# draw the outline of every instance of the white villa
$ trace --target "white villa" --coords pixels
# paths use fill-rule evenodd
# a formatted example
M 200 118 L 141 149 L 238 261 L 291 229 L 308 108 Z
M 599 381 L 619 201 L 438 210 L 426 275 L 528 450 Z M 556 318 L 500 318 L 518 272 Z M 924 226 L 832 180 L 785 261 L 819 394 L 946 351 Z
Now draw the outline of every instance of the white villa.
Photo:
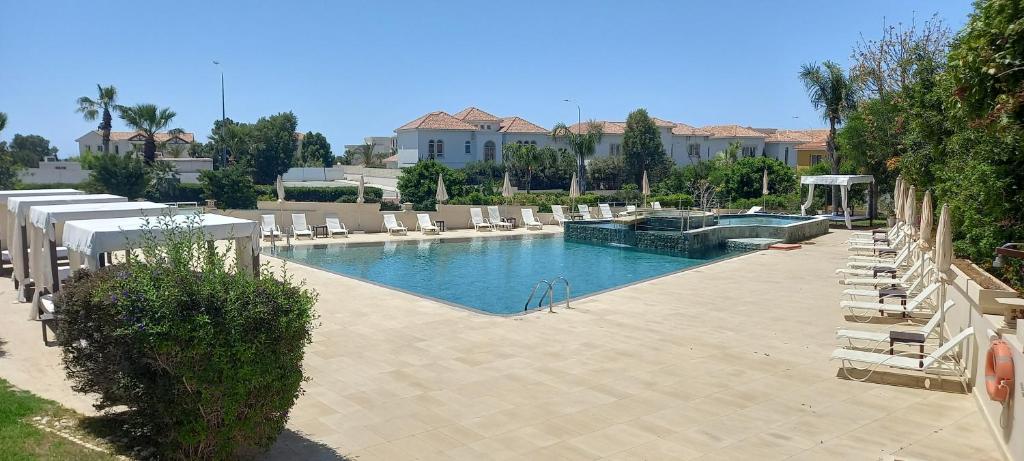
M 503 145 L 514 143 L 528 143 L 540 146 L 568 147 L 562 142 L 551 139 L 550 130 L 518 117 L 498 117 L 475 107 L 469 107 L 452 115 L 442 111 L 428 113 L 396 129 L 397 161 L 399 167 L 408 166 L 427 159 L 435 159 L 451 167 L 459 168 L 470 162 L 486 160 L 501 161 Z M 661 138 L 667 154 L 678 164 L 686 164 L 709 159 L 736 140 L 742 145 L 741 156 L 766 156 L 775 158 L 793 167 L 798 167 L 797 146 L 815 140 L 817 130 L 782 130 L 770 128 L 754 128 L 735 125 L 714 125 L 700 128 L 652 117 L 661 134 Z M 602 125 L 603 135 L 595 153 L 595 158 L 621 154 L 626 122 L 612 121 L 597 121 Z M 577 133 L 586 128 L 584 123 L 571 125 L 570 130 Z
M 125 153 L 134 151 L 141 152 L 145 141 L 145 135 L 141 132 L 110 131 L 110 152 L 117 154 Z M 173 150 L 186 156 L 190 145 L 195 142 L 194 133 L 187 132 L 172 134 L 165 132 L 157 132 L 155 138 L 157 143 L 162 144 L 158 148 L 158 155 Z M 92 130 L 75 140 L 79 147 L 79 155 L 89 151 L 96 153 L 103 151 L 101 130 Z

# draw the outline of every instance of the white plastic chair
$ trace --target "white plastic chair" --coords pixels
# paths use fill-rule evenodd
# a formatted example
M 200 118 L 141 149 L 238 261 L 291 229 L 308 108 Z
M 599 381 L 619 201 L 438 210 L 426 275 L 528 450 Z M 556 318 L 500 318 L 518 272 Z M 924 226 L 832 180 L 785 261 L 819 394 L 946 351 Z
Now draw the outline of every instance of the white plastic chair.
M 651 205 L 653 209 L 662 209 L 660 202 L 656 201 L 654 202 L 652 202 Z
M 401 222 L 397 220 L 394 214 L 383 214 L 384 221 L 382 227 L 386 228 L 389 235 L 399 234 L 403 234 L 407 233 L 407 229 Z
M 417 215 L 417 223 L 416 230 L 417 230 L 425 234 L 429 233 L 440 234 L 440 229 L 431 220 L 429 214 L 421 213 Z
M 560 226 L 564 225 L 564 222 L 567 221 L 564 211 L 563 207 L 560 205 L 551 205 L 552 215 L 552 219 L 554 223 Z
M 473 226 L 475 230 L 479 231 L 484 230 L 492 231 L 492 225 L 485 220 L 482 215 L 482 212 L 480 208 L 471 208 L 470 211 L 471 217 L 470 222 Z
M 627 205 L 625 211 L 618 213 L 618 216 L 622 217 L 626 217 L 637 214 L 636 213 L 637 207 L 634 205 Z
M 325 223 L 327 227 L 329 235 L 333 238 L 337 234 L 341 234 L 347 237 L 348 233 L 347 227 L 342 223 L 338 217 L 325 217 Z
M 268 215 L 261 215 L 261 234 L 263 238 L 268 238 L 279 237 L 282 235 L 280 227 L 276 224 L 275 215 L 272 214 Z
M 307 225 L 305 214 L 291 214 L 292 224 L 292 236 L 297 239 L 300 236 L 306 236 L 313 240 L 313 234 L 312 229 Z
M 589 209 L 589 206 L 585 204 L 578 204 L 577 207 L 582 219 L 585 220 L 591 220 L 593 219 Z
M 500 229 L 507 230 L 512 230 L 512 224 L 508 222 L 504 222 L 501 217 L 498 206 L 487 206 L 488 216 L 488 221 L 491 225 Z
M 605 203 L 599 203 L 599 209 L 601 213 L 601 219 L 613 219 L 614 217 L 609 204 Z
M 543 228 L 543 224 L 535 218 L 533 214 L 533 210 L 529 208 L 522 208 L 521 211 L 524 226 L 529 230 L 531 229 L 535 229 L 539 230 Z

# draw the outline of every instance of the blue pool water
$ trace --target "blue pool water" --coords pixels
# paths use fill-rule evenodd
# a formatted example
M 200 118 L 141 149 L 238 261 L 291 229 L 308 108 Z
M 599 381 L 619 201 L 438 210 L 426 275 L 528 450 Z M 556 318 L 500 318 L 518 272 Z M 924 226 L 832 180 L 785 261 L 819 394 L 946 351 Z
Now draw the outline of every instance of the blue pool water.
M 810 218 L 798 216 L 783 216 L 761 215 L 735 215 L 731 216 L 720 216 L 719 225 L 724 226 L 755 225 L 782 226 L 793 224 L 802 221 L 810 220 Z
M 278 250 L 277 256 L 299 263 L 388 286 L 446 302 L 494 314 L 508 314 L 521 313 L 532 288 L 540 280 L 564 276 L 572 283 L 572 298 L 579 297 L 689 268 L 728 256 L 724 252 L 707 259 L 691 259 L 636 251 L 626 248 L 566 242 L 561 238 L 535 236 L 523 239 L 481 238 L 455 242 L 390 242 L 385 245 L 334 245 L 315 247 L 296 247 Z M 555 296 L 556 302 L 564 299 L 564 286 L 559 285 Z M 536 298 L 529 308 L 536 308 Z

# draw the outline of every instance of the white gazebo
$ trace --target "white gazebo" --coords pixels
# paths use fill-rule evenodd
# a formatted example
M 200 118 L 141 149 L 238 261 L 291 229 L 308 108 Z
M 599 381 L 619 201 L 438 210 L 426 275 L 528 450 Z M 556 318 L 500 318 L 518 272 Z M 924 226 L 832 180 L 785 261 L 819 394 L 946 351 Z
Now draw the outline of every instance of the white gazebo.
M 99 203 L 126 202 L 127 198 L 120 196 L 108 194 L 84 194 L 80 195 L 66 195 L 15 197 L 10 197 L 7 202 L 7 208 L 0 211 L 6 215 L 7 226 L 4 230 L 5 234 L 10 236 L 9 244 L 11 261 L 18 302 L 26 302 L 25 291 L 25 283 L 29 277 L 28 270 L 28 238 L 27 229 L 28 217 L 30 209 L 35 206 L 83 203 Z
M 48 196 L 57 195 L 70 195 L 83 194 L 83 192 L 73 189 L 39 189 L 35 190 L 4 190 L 0 191 L 0 210 L 5 205 L 10 197 Z M 0 249 L 7 250 L 9 238 L 5 231 L 8 227 L 6 221 L 6 214 L 0 211 Z
M 870 184 L 874 182 L 873 176 L 869 175 L 820 175 L 818 176 L 805 176 L 801 177 L 801 185 L 809 185 L 809 190 L 807 200 L 801 206 L 801 215 L 806 215 L 807 210 L 813 201 L 815 185 L 832 186 L 839 186 L 841 193 L 841 203 L 843 210 L 843 219 L 848 229 L 852 229 L 852 220 L 850 210 L 848 203 L 849 190 L 852 185 L 861 184 Z M 834 214 L 827 215 L 831 220 L 839 215 L 833 213 Z
M 165 215 L 171 212 L 172 208 L 164 204 L 149 202 L 114 202 L 33 206 L 30 211 L 28 221 L 29 275 L 35 282 L 33 305 L 33 319 L 41 296 L 59 290 L 59 285 L 70 273 L 69 269 L 60 270 L 57 263 L 57 242 L 62 241 L 62 230 L 66 221 L 89 219 L 103 219 Z

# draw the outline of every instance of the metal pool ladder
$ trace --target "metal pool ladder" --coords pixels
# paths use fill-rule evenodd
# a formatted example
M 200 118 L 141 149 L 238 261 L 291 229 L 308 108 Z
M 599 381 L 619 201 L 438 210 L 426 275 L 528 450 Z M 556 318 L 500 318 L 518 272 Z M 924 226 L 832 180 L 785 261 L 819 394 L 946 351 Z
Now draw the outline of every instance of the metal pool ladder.
M 564 276 L 559 276 L 551 281 L 544 279 L 536 283 L 529 297 L 524 305 L 524 311 L 528 310 L 531 301 L 536 294 L 538 288 L 542 286 L 547 286 L 543 292 L 541 297 L 538 302 L 537 307 L 541 307 L 545 298 L 549 301 L 549 313 L 553 313 L 553 295 L 554 287 L 560 280 L 564 283 L 566 290 L 565 305 L 566 309 L 571 309 L 570 304 L 571 290 L 569 281 Z

